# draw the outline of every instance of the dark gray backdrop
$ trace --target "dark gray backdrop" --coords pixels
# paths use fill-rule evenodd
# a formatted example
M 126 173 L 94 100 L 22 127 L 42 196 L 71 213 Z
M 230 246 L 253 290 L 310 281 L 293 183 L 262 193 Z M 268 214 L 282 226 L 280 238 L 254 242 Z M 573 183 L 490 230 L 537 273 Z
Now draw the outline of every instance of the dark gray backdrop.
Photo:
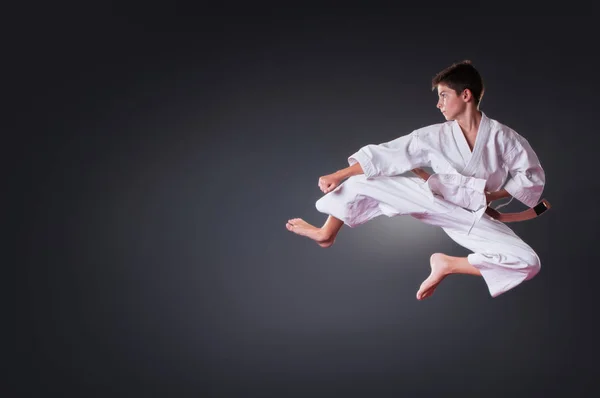
M 6 75 L 14 132 L 7 144 L 10 190 L 7 220 L 14 225 L 9 242 L 10 266 L 16 270 L 14 320 L 5 325 L 15 332 L 4 386 L 21 396 L 76 393 L 80 396 L 346 396 L 431 396 L 435 393 L 460 393 L 464 396 L 528 396 L 541 391 L 579 392 L 590 389 L 597 349 L 592 322 L 596 312 L 597 216 L 592 206 L 599 189 L 594 171 L 598 72 L 594 20 L 581 17 L 456 17 L 448 10 L 435 17 L 355 10 L 352 18 L 322 10 L 280 13 L 248 9 L 231 16 L 194 16 L 188 9 L 112 9 L 100 6 L 84 10 L 50 8 L 20 15 L 22 21 L 9 44 L 11 73 Z M 487 90 L 480 109 L 525 135 L 537 152 L 548 176 L 544 195 L 555 207 L 539 219 L 510 226 L 538 252 L 543 266 L 539 276 L 493 300 L 481 278 L 451 275 L 426 302 L 415 300 L 416 289 L 429 272 L 428 257 L 438 250 L 454 255 L 469 254 L 441 231 L 408 218 L 381 218 L 355 229 L 344 228 L 333 248 L 324 249 L 285 230 L 285 220 L 297 216 L 319 225 L 326 217 L 315 210 L 318 177 L 346 166 L 347 156 L 366 143 L 381 143 L 442 119 L 429 81 L 442 67 L 469 58 L 484 76 Z M 505 211 L 524 209 L 515 202 Z

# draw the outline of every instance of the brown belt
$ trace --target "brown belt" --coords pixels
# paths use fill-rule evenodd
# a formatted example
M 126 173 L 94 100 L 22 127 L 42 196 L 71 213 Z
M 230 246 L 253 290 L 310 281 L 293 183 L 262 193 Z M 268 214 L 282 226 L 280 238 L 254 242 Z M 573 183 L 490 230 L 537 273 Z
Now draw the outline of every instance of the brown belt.
M 496 220 L 503 222 L 515 222 L 529 220 L 538 217 L 552 207 L 546 199 L 542 199 L 537 205 L 521 212 L 505 213 L 500 212 L 488 206 L 485 211 L 486 214 Z M 416 168 L 411 171 L 426 181 L 429 178 L 430 174 L 420 168 Z
M 486 209 L 485 213 L 491 217 L 502 222 L 513 222 L 529 220 L 537 217 L 543 213 L 547 210 L 551 208 L 550 204 L 546 199 L 542 199 L 538 204 L 533 207 L 520 212 L 506 213 L 502 213 L 488 206 Z

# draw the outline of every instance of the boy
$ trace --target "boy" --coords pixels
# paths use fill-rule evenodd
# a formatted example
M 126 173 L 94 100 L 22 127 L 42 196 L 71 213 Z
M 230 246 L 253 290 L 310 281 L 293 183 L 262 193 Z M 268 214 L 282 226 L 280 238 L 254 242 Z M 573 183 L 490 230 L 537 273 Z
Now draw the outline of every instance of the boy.
M 331 246 L 343 224 L 354 227 L 381 215 L 392 216 L 409 215 L 428 224 L 439 226 L 457 243 L 473 252 L 466 257 L 452 257 L 438 252 L 430 257 L 431 274 L 421 285 L 416 295 L 418 301 L 429 297 L 444 278 L 452 273 L 482 276 L 493 298 L 534 277 L 540 271 L 540 261 L 535 251 L 503 223 L 484 214 L 488 204 L 497 199 L 513 197 L 529 207 L 535 206 L 542 194 L 545 182 L 545 174 L 537 156 L 526 139 L 510 128 L 487 116 L 478 109 L 484 92 L 483 80 L 469 60 L 451 65 L 438 73 L 432 80 L 432 89 L 438 92 L 438 107 L 447 121 L 424 127 L 389 142 L 376 145 L 366 145 L 348 158 L 349 167 L 319 178 L 318 186 L 325 195 L 316 202 L 317 211 L 330 215 L 322 227 L 316 227 L 298 218 L 288 220 L 286 227 L 289 231 L 316 241 L 322 248 Z M 420 167 L 430 167 L 434 174 L 430 175 Z M 417 176 L 405 172 L 413 171 Z

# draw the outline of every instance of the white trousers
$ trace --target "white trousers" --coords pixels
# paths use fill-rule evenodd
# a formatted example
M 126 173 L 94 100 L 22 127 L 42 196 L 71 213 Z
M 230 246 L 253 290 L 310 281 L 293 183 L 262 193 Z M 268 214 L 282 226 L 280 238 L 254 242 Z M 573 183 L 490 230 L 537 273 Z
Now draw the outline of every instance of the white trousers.
M 467 258 L 470 264 L 479 269 L 493 298 L 515 287 L 524 281 L 532 278 L 540 271 L 540 260 L 535 251 L 502 222 L 495 220 L 484 214 L 469 232 L 474 216 L 472 212 L 449 202 L 438 196 L 432 198 L 427 186 L 419 177 L 408 176 L 380 177 L 367 179 L 363 174 L 349 178 L 333 191 L 325 195 L 316 202 L 316 210 L 342 220 L 348 226 L 355 227 L 381 215 L 391 217 L 401 215 L 409 215 L 427 224 L 441 227 L 455 242 L 471 251 Z

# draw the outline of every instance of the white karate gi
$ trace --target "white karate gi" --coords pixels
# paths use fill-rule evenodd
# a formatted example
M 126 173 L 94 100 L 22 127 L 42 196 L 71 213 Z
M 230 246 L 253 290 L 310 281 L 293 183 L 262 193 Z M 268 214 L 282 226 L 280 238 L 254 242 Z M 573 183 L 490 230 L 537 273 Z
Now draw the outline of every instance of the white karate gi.
M 381 215 L 392 216 L 409 215 L 428 224 L 441 227 L 454 241 L 473 252 L 468 257 L 469 263 L 480 270 L 493 298 L 536 276 L 540 269 L 540 260 L 535 251 L 503 223 L 484 214 L 486 206 L 485 191 L 497 191 L 503 188 L 523 204 L 533 208 L 540 200 L 545 182 L 545 174 L 538 158 L 526 139 L 508 127 L 483 114 L 472 153 L 457 121 L 450 121 L 421 128 L 389 142 L 377 145 L 366 145 L 347 159 L 350 165 L 359 162 L 365 174 L 351 177 L 317 201 L 316 206 L 320 212 L 334 216 L 352 228 Z M 426 182 L 408 172 L 417 167 L 430 167 L 434 172 Z

